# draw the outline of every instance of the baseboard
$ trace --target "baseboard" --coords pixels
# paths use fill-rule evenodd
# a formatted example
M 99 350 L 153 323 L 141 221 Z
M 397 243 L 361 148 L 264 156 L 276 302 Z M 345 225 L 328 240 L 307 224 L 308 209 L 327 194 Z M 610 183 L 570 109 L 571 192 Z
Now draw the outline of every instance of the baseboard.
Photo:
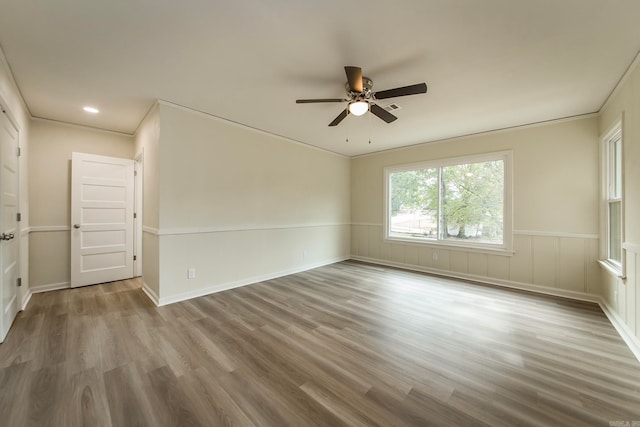
M 27 294 L 23 296 L 20 311 L 24 311 L 26 308 L 33 294 L 32 290 L 30 289 L 28 289 Z
M 352 256 L 351 259 L 374 264 L 428 273 L 449 278 L 468 280 L 476 282 L 508 288 L 533 292 L 553 296 L 557 296 L 575 300 L 597 303 L 621 337 L 640 363 L 640 339 L 634 335 L 630 329 L 615 311 L 601 296 L 582 292 L 556 289 L 535 285 L 517 282 L 459 273 L 401 263 L 358 256 Z
M 161 306 L 191 299 L 244 286 L 278 278 L 284 276 L 301 272 L 331 264 L 347 260 L 351 258 L 349 256 L 336 258 L 281 271 L 258 276 L 254 276 L 236 281 L 220 284 L 183 293 L 172 296 L 159 298 L 157 305 Z M 152 300 L 154 299 L 150 296 Z
M 38 293 L 51 291 L 70 288 L 70 282 L 58 282 L 60 283 L 55 283 L 30 287 L 30 291 L 33 293 Z
M 634 355 L 640 362 L 640 339 L 636 336 L 634 334 L 624 321 L 606 301 L 601 296 L 600 298 L 599 305 L 614 327 L 620 335 Z
M 143 291 L 152 302 L 157 306 L 159 306 L 159 299 L 155 292 L 143 281 L 142 288 Z

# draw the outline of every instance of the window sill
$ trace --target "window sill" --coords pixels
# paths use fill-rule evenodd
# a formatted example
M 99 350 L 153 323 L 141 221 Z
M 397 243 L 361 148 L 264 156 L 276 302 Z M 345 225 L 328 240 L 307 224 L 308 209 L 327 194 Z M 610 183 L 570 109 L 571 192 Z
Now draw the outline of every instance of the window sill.
M 514 251 L 503 247 L 495 247 L 479 246 L 464 244 L 457 244 L 448 242 L 436 241 L 427 241 L 420 239 L 415 239 L 399 237 L 391 237 L 387 236 L 383 238 L 383 242 L 401 244 L 415 246 L 437 248 L 444 250 L 452 250 L 501 256 L 512 256 L 516 253 Z
M 606 260 L 598 260 L 599 265 L 605 270 L 611 274 L 615 275 L 618 278 L 625 280 L 626 276 L 622 274 L 622 270 L 621 266 L 619 266 L 613 263 Z

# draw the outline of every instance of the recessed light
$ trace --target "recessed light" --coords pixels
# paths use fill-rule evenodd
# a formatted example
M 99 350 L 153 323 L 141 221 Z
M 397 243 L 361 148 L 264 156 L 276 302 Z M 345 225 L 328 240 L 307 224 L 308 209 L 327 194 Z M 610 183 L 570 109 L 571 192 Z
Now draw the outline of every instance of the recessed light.
M 96 108 L 88 106 L 83 107 L 83 109 L 84 111 L 90 113 L 95 114 L 99 113 L 99 110 Z

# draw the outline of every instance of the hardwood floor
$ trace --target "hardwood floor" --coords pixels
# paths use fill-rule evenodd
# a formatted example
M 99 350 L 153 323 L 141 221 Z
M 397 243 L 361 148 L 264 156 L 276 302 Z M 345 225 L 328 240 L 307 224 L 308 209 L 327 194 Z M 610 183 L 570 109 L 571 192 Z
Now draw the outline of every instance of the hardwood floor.
M 640 422 L 640 365 L 597 305 L 455 281 L 354 262 L 345 262 L 156 309 L 133 280 L 34 295 L 27 309 L 19 315 L 4 344 L 0 345 L 0 424 L 4 426 L 359 426 L 490 425 L 609 426 L 611 422 Z

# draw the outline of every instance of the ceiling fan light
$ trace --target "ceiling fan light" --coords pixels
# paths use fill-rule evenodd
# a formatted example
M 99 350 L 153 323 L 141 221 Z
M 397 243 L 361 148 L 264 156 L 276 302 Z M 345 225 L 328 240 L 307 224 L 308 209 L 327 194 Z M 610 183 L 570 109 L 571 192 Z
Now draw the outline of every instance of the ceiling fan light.
M 354 115 L 357 116 L 362 116 L 368 111 L 369 105 L 367 102 L 363 101 L 357 101 L 349 104 L 349 112 Z

